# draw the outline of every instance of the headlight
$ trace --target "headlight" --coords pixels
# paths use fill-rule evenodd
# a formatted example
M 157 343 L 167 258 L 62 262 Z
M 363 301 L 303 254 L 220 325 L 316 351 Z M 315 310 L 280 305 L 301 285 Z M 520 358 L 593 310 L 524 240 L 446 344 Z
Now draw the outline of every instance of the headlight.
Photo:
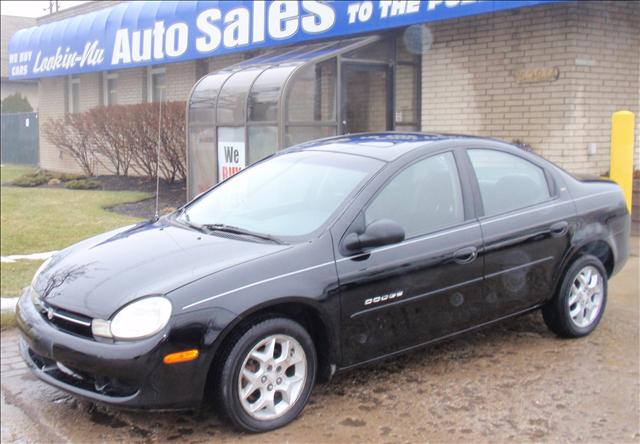
M 118 312 L 110 322 L 110 331 L 113 337 L 117 339 L 140 339 L 154 335 L 166 326 L 170 318 L 172 310 L 172 306 L 170 301 L 164 297 L 159 296 L 155 296 L 138 300 L 126 306 Z

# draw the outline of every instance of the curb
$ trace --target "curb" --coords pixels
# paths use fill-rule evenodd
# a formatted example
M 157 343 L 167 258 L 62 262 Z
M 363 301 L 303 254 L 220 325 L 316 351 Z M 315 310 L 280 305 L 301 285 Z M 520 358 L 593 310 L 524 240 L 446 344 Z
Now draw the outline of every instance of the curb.
M 5 313 L 14 313 L 16 308 L 17 303 L 19 299 L 19 297 L 0 297 L 0 312 Z

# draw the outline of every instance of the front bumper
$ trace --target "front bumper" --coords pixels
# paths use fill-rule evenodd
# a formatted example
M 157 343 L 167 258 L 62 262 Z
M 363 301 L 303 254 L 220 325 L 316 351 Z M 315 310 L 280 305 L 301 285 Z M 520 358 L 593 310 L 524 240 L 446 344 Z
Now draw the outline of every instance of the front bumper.
M 173 343 L 168 336 L 161 334 L 145 340 L 132 342 L 104 343 L 62 331 L 46 321 L 34 306 L 28 294 L 23 294 L 18 303 L 16 313 L 17 324 L 22 334 L 20 347 L 23 358 L 33 373 L 43 381 L 73 394 L 92 400 L 130 408 L 163 409 L 180 409 L 197 407 L 202 400 L 209 364 L 202 356 L 194 361 L 170 365 L 162 364 L 162 358 L 167 354 L 180 350 L 185 345 Z

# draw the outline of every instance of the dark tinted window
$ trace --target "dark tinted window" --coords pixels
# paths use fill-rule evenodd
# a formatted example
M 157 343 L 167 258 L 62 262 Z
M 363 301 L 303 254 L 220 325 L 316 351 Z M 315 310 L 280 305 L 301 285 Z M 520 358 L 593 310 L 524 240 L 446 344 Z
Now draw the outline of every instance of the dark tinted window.
M 409 238 L 428 233 L 463 221 L 464 215 L 460 184 L 453 153 L 444 153 L 417 162 L 396 175 L 372 201 L 365 213 L 367 224 L 379 219 L 391 219 L 401 224 L 405 230 L 405 237 Z
M 532 163 L 520 157 L 503 152 L 492 150 L 472 149 L 468 152 L 479 183 L 485 214 L 489 216 L 502 213 L 532 205 L 549 199 L 550 193 L 543 169 Z

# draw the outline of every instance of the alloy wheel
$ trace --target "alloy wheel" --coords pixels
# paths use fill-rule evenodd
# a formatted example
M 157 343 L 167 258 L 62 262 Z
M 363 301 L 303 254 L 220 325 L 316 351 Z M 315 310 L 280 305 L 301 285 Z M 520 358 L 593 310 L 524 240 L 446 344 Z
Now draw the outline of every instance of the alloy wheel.
M 238 391 L 241 404 L 246 413 L 255 419 L 264 420 L 272 420 L 278 418 L 288 412 L 298 399 L 304 388 L 307 376 L 307 359 L 301 344 L 291 336 L 280 334 L 269 336 L 259 341 L 251 350 L 245 358 L 238 377 Z
M 587 327 L 593 323 L 597 318 L 602 308 L 604 289 L 604 280 L 597 268 L 590 265 L 581 269 L 576 275 L 573 282 L 568 299 L 569 314 L 573 323 L 578 327 L 583 328 Z

